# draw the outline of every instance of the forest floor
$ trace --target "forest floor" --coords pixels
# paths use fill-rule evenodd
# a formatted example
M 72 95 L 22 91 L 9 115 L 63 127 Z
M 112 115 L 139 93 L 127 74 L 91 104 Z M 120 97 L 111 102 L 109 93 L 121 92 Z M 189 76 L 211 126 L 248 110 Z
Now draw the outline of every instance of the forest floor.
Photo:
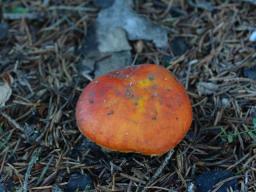
M 165 155 L 158 157 L 150 157 L 137 154 L 126 154 L 102 151 L 99 147 L 85 139 L 78 130 L 75 119 L 75 106 L 82 89 L 88 84 L 91 77 L 82 75 L 77 67 L 83 58 L 83 48 L 88 28 L 95 20 L 100 9 L 91 0 L 62 0 L 50 1 L 30 0 L 10 1 L 6 0 L 1 3 L 0 44 L 0 71 L 1 75 L 0 112 L 0 191 L 74 191 L 76 187 L 81 188 L 86 186 L 88 191 L 190 191 L 203 191 L 208 187 L 217 192 L 225 182 L 231 183 L 225 188 L 232 188 L 239 191 L 256 191 L 256 43 L 248 38 L 256 28 L 256 5 L 252 2 L 221 1 L 217 0 L 210 3 L 200 1 L 135 0 L 134 11 L 145 16 L 158 25 L 164 26 L 169 29 L 168 38 L 169 46 L 167 50 L 158 49 L 151 41 L 137 40 L 130 41 L 133 64 L 153 63 L 162 65 L 174 73 L 178 80 L 183 83 L 187 90 L 193 105 L 193 122 L 190 130 L 183 141 L 177 146 L 171 159 L 159 175 L 152 182 L 152 177 L 163 162 Z

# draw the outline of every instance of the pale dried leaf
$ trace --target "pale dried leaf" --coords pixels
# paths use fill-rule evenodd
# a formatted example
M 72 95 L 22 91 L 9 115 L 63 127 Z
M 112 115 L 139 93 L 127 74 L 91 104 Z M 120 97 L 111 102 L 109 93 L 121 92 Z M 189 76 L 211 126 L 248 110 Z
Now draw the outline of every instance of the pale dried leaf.
M 219 86 L 213 83 L 207 82 L 199 82 L 197 85 L 197 90 L 200 95 L 210 95 L 214 93 L 218 90 Z
M 0 85 L 0 107 L 4 106 L 5 104 L 9 99 L 12 93 L 12 90 L 7 82 L 2 82 L 1 80 Z

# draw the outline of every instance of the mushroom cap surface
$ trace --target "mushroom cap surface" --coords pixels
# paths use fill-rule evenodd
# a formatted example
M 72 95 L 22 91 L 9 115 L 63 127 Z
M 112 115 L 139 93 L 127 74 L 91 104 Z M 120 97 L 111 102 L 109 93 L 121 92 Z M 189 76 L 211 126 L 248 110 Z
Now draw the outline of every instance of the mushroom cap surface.
M 167 69 L 158 65 L 152 64 L 141 64 L 143 65 L 133 66 L 120 70 L 114 71 L 97 78 L 88 84 L 84 89 L 78 100 L 76 108 L 76 119 L 78 127 L 82 134 L 97 144 L 112 151 L 140 153 L 146 155 L 160 155 L 165 153 L 176 146 L 184 137 L 191 125 L 192 119 L 192 107 L 188 96 L 185 89 Z

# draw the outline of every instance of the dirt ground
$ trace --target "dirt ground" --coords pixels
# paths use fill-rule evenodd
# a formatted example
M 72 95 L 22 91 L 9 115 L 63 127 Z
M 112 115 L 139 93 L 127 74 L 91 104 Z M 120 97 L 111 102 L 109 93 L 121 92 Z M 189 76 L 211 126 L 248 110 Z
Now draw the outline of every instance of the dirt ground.
M 197 177 L 204 173 L 219 170 L 232 172 L 231 180 L 235 180 L 237 191 L 256 191 L 256 83 L 255 79 L 256 43 L 248 40 L 256 25 L 256 4 L 246 2 L 211 0 L 211 7 L 206 3 L 195 3 L 198 1 L 136 0 L 134 9 L 139 13 L 146 16 L 156 23 L 169 29 L 169 48 L 165 50 L 157 49 L 151 41 L 129 41 L 132 48 L 132 57 L 135 64 L 148 63 L 161 64 L 174 73 L 186 88 L 193 104 L 193 122 L 190 130 L 183 141 L 176 147 L 173 155 L 167 165 L 156 178 L 151 179 L 166 157 L 151 157 L 135 154 L 108 153 L 103 151 L 96 145 L 87 141 L 78 131 L 74 116 L 76 102 L 82 90 L 90 81 L 80 74 L 77 67 L 82 57 L 82 49 L 88 26 L 95 21 L 99 8 L 90 0 L 80 0 L 32 1 L 26 0 L 14 1 L 2 0 L 0 36 L 0 71 L 2 80 L 9 84 L 12 94 L 0 109 L 0 190 L 13 191 L 72 191 L 72 182 L 88 182 L 90 186 L 86 191 L 201 191 L 195 189 Z M 217 192 L 221 183 L 214 187 Z M 82 180 L 71 179 L 75 176 Z M 143 49 L 137 49 L 138 43 Z

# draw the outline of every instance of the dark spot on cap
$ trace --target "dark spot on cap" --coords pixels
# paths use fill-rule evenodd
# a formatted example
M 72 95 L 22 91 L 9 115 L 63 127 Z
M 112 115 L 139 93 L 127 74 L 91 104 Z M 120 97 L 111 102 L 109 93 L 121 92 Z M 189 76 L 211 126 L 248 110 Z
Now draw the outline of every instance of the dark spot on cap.
M 93 99 L 89 99 L 89 103 L 92 104 L 94 103 L 94 100 Z
M 112 110 L 108 112 L 107 111 L 107 115 L 109 115 L 109 116 L 114 114 L 114 111 Z
M 133 91 L 131 89 L 127 88 L 125 92 L 125 95 L 130 98 L 134 97 Z
M 158 111 L 154 111 L 152 114 L 151 120 L 152 119 L 153 120 L 157 120 L 158 113 L 156 112 Z
M 154 120 L 157 120 L 157 116 L 154 116 L 150 119 Z

